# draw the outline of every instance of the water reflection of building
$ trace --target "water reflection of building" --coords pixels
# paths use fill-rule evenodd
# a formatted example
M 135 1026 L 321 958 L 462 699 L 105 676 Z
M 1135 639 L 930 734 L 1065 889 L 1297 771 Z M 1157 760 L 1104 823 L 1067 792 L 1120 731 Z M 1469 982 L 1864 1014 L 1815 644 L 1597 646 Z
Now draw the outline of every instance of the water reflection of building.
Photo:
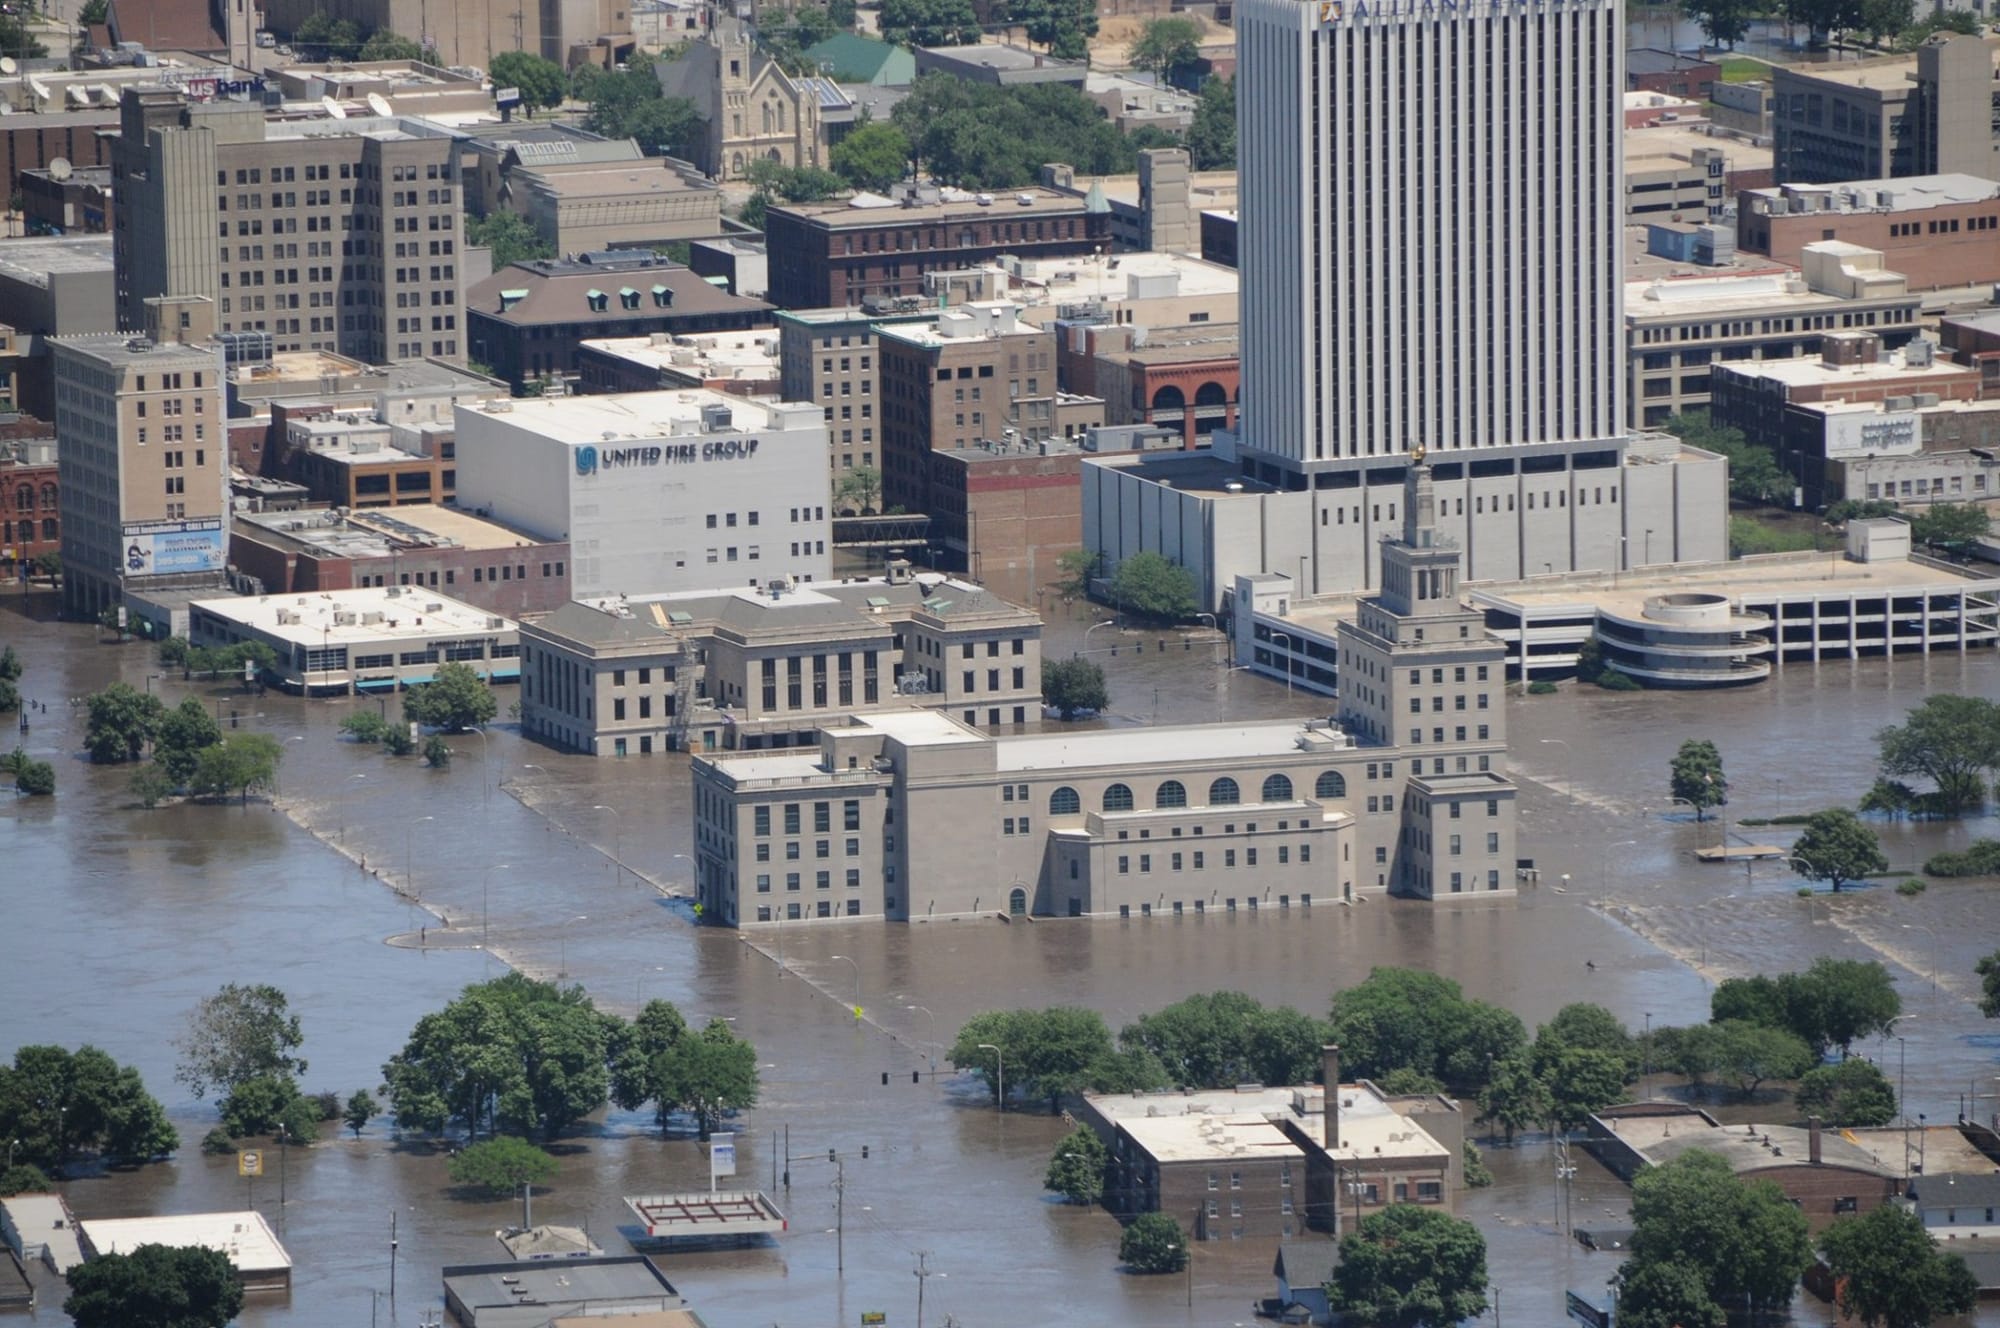
M 697 886 L 708 917 L 726 925 L 862 916 L 906 920 L 983 913 L 1137 917 L 1301 908 L 1383 891 L 1425 898 L 1510 894 L 1514 886 L 1514 786 L 1506 775 L 1503 653 L 1457 596 L 1460 552 L 1437 536 L 1435 495 L 1420 457 L 1406 479 L 1404 538 L 1384 544 L 1384 588 L 1338 636 L 1353 677 L 1337 717 L 993 737 L 940 713 L 865 714 L 821 729 L 817 751 L 701 756 L 694 761 Z
M 1332 1095 L 1322 1086 L 1243 1086 L 1211 1091 L 1082 1095 L 1078 1119 L 1102 1136 L 1110 1156 L 1104 1203 L 1119 1217 L 1164 1211 L 1198 1240 L 1284 1238 L 1310 1231 L 1349 1231 L 1353 1222 L 1394 1202 L 1450 1207 L 1463 1183 L 1463 1120 L 1457 1103 L 1440 1095 L 1390 1096 L 1369 1081 L 1339 1083 L 1337 1051 L 1328 1048 L 1325 1057 Z

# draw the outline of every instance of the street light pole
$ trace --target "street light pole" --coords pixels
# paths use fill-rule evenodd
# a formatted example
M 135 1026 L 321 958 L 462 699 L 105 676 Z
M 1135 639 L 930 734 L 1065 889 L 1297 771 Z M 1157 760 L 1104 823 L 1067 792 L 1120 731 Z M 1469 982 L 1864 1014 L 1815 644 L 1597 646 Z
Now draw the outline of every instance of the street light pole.
M 1272 631 L 1269 635 L 1273 641 L 1283 639 L 1286 643 L 1286 655 L 1283 661 L 1283 671 L 1289 698 L 1293 690 L 1293 673 L 1290 656 L 1291 652 L 1297 644 L 1296 638 L 1286 632 Z
M 995 1051 L 997 1074 L 996 1081 L 996 1112 L 1004 1111 L 1004 1054 L 1001 1048 L 994 1044 L 978 1044 L 978 1049 Z
M 1088 650 L 1088 638 L 1091 633 L 1104 627 L 1115 626 L 1117 621 L 1115 618 L 1101 621 L 1087 628 L 1083 636 L 1083 644 L 1082 651 L 1073 651 L 1073 658 L 1079 657 L 1082 652 Z
M 613 858 L 615 875 L 618 883 L 622 883 L 622 819 L 616 809 L 604 804 L 593 804 L 592 809 L 611 815 L 614 819 L 614 849 Z
M 935 1013 L 923 1005 L 905 1005 L 906 1009 L 923 1013 L 930 1017 L 931 1036 L 929 1043 L 928 1061 L 933 1075 L 936 1069 L 937 1025 Z

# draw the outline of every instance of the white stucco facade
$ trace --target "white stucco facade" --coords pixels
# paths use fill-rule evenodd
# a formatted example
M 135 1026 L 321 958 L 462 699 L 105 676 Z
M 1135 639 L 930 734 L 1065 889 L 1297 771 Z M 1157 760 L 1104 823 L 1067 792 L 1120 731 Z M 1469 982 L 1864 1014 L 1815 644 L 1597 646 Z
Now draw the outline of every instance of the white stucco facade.
M 570 540 L 572 597 L 580 599 L 622 594 L 661 594 L 830 577 L 830 529 L 825 478 L 826 428 L 818 406 L 746 399 L 706 390 L 688 390 L 517 400 L 457 411 L 458 504 L 542 538 Z

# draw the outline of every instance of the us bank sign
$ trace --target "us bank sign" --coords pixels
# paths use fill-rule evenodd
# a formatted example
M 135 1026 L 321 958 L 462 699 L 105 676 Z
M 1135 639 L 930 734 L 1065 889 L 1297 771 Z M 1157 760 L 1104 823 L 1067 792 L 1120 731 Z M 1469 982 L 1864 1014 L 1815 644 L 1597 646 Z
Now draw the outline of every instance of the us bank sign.
M 759 446 L 759 440 L 730 438 L 694 443 L 599 448 L 595 445 L 579 446 L 574 453 L 577 475 L 592 475 L 601 470 L 608 470 L 714 461 L 747 460 L 754 456 Z

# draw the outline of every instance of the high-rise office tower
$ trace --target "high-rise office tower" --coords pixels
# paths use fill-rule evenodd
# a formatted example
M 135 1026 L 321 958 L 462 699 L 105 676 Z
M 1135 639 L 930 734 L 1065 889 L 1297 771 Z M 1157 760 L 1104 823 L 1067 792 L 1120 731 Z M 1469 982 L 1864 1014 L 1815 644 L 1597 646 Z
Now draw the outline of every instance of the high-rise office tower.
M 1442 462 L 1456 449 L 1600 441 L 1619 436 L 1623 420 L 1620 300 L 1622 25 L 1615 0 L 1386 0 L 1246 0 L 1237 6 L 1241 265 L 1243 320 L 1244 451 L 1299 470 L 1426 447 Z

